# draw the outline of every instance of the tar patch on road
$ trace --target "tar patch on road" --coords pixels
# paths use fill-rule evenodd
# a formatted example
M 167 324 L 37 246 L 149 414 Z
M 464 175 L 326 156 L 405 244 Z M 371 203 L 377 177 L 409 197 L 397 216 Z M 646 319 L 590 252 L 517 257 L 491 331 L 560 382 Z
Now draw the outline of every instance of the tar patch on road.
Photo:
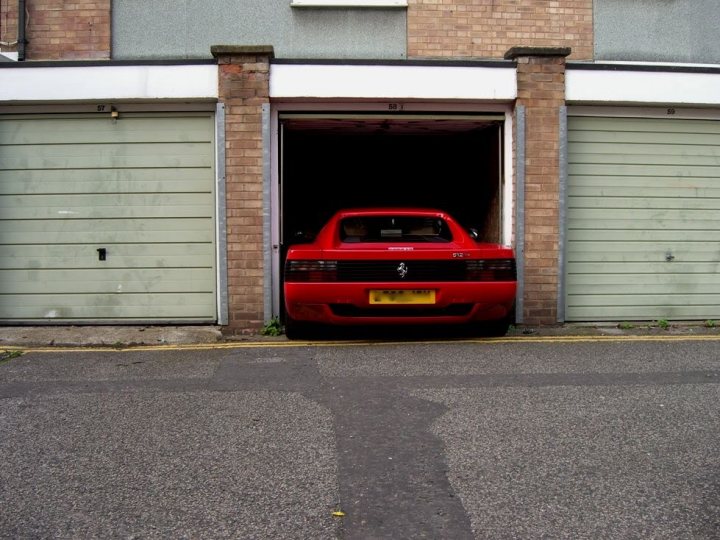
M 236 352 L 222 360 L 214 378 L 215 384 L 228 389 L 284 391 L 297 392 L 329 409 L 333 417 L 326 419 L 334 425 L 338 461 L 339 507 L 345 515 L 338 519 L 341 528 L 340 535 L 346 539 L 393 538 L 438 538 L 473 539 L 469 519 L 460 499 L 455 493 L 448 479 L 445 451 L 442 441 L 431 433 L 431 424 L 447 410 L 443 405 L 409 396 L 396 379 L 385 381 L 381 378 L 327 378 L 320 373 L 313 357 L 313 349 L 298 348 L 261 356 L 248 352 Z
M 339 478 L 341 502 L 346 513 L 345 530 L 346 538 L 473 538 L 469 520 L 459 498 L 455 495 L 447 476 L 447 465 L 442 442 L 430 432 L 430 424 L 446 410 L 443 406 L 403 395 L 396 389 L 370 379 L 362 381 L 326 381 L 319 400 L 333 411 L 339 460 Z

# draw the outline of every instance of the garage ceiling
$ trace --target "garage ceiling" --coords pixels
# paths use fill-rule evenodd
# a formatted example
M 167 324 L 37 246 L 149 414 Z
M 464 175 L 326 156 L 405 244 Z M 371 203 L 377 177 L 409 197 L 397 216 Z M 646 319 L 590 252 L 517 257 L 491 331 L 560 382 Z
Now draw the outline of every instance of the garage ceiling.
M 285 114 L 280 117 L 285 129 L 303 131 L 322 131 L 345 132 L 355 134 L 375 134 L 379 133 L 392 134 L 455 134 L 482 130 L 503 120 L 503 116 L 473 115 L 387 115 L 365 114 L 323 114 L 317 115 L 295 114 Z

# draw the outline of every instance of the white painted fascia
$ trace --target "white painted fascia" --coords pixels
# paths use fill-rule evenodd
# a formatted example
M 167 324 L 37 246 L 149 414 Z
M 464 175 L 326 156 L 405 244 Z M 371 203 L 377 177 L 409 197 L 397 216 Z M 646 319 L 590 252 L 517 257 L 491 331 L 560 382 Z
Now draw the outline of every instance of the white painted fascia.
M 105 66 L 9 67 L 0 69 L 0 102 L 88 101 L 93 100 L 145 100 L 182 99 L 193 100 L 218 98 L 218 81 L 217 64 L 192 64 L 188 65 L 149 65 L 127 66 L 109 65 Z
M 274 99 L 405 99 L 496 101 L 509 102 L 517 97 L 515 67 L 387 65 L 272 64 L 270 74 L 270 96 Z
M 720 105 L 720 73 L 703 73 L 670 71 L 666 72 L 654 71 L 598 70 L 568 69 L 566 73 L 566 99 L 568 103 L 575 104 L 591 103 L 596 104 L 648 104 L 710 106 Z

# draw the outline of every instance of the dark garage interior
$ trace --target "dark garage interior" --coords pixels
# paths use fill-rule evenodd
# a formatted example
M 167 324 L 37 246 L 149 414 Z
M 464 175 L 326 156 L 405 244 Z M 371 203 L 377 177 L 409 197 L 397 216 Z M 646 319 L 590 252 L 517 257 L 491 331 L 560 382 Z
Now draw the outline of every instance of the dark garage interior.
M 303 240 L 299 232 L 311 237 L 336 210 L 343 208 L 390 206 L 415 206 L 436 208 L 448 211 L 466 227 L 478 229 L 480 241 L 501 242 L 502 172 L 502 119 L 483 117 L 394 116 L 389 118 L 355 115 L 351 118 L 291 115 L 282 119 L 281 149 L 282 239 L 284 247 Z

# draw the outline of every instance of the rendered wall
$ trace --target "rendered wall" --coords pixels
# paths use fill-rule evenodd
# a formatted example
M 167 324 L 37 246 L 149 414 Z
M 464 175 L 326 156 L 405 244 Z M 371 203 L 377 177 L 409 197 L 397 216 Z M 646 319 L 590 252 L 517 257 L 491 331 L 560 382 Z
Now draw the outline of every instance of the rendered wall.
M 113 0 L 113 59 L 165 58 L 210 58 L 210 46 L 219 44 L 270 45 L 274 47 L 276 57 L 295 58 L 332 58 L 401 59 L 406 57 L 406 13 L 404 9 L 330 9 L 292 8 L 289 0 L 185 0 Z
M 595 60 L 610 60 L 701 63 L 720 64 L 720 3 L 716 0 L 594 0 Z

